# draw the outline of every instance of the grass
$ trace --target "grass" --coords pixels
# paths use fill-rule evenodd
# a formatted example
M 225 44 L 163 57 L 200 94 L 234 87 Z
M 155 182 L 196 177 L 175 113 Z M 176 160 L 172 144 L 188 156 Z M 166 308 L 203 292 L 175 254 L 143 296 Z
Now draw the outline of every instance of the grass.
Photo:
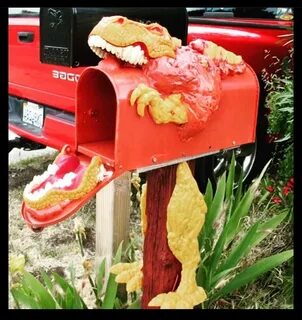
M 41 174 L 47 169 L 48 165 L 53 162 L 57 154 L 56 153 L 44 156 L 40 156 L 22 160 L 13 164 L 9 165 L 9 188 L 11 189 L 16 188 L 21 186 L 23 187 L 32 180 L 33 176 Z
M 43 168 L 46 167 L 47 169 L 48 164 L 52 163 L 57 155 L 59 153 L 55 152 L 52 154 L 50 154 L 42 156 L 37 156 L 22 160 L 14 163 L 9 166 L 9 170 L 17 170 L 21 171 L 28 168 L 33 168 L 41 170 L 42 173 L 45 169 Z

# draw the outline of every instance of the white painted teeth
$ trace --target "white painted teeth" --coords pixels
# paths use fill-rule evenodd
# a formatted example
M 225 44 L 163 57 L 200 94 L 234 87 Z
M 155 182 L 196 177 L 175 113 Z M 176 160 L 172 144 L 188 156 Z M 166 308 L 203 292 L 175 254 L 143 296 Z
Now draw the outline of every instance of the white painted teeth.
M 35 176 L 31 183 L 30 183 L 25 187 L 24 192 L 24 196 L 30 200 L 34 201 L 37 200 L 45 195 L 50 189 L 54 189 L 54 188 L 58 189 L 60 188 L 69 187 L 72 183 L 74 179 L 76 176 L 76 174 L 72 172 L 66 173 L 63 178 L 58 180 L 53 183 L 47 182 L 44 188 L 39 189 L 32 193 L 31 190 L 36 186 L 46 180 L 50 175 L 48 174 L 48 170 L 39 176 Z M 58 167 L 59 166 L 53 165 L 57 167 L 52 167 L 51 166 L 50 171 L 55 170 L 55 173 L 58 169 Z
M 91 48 L 93 46 L 97 47 L 100 47 L 104 49 L 106 45 L 106 41 L 104 40 L 100 37 L 96 35 L 93 35 L 89 36 L 88 40 L 88 44 Z
M 135 65 L 137 64 L 139 65 L 146 64 L 147 60 L 144 55 L 144 51 L 138 46 L 117 47 L 107 42 L 99 36 L 93 35 L 88 38 L 88 44 L 94 53 L 95 52 L 99 57 L 103 58 L 105 53 L 104 54 L 104 50 L 113 54 L 120 59 Z
M 72 183 L 72 182 L 76 176 L 76 174 L 72 172 L 65 174 L 62 180 L 63 180 L 64 184 L 63 187 L 67 186 L 68 188 Z
M 106 52 L 100 48 L 92 46 L 93 47 L 90 47 L 95 54 L 101 58 L 105 58 L 104 57 L 106 54 Z
M 113 173 L 112 171 L 107 171 L 104 166 L 103 163 L 100 167 L 99 172 L 97 176 L 97 180 L 100 182 L 104 180 L 106 177 L 110 177 Z
M 32 201 L 38 200 L 46 194 L 49 190 L 54 189 L 62 189 L 66 187 L 70 187 L 77 175 L 73 172 L 66 173 L 63 178 L 59 179 L 53 183 L 49 182 L 49 181 L 45 184 L 44 188 L 40 188 L 39 190 L 32 192 L 33 189 L 44 181 L 50 176 L 55 174 L 59 168 L 56 164 L 51 164 L 48 168 L 43 174 L 39 176 L 35 176 L 31 182 L 27 184 L 24 190 L 24 197 Z M 100 182 L 109 177 L 114 173 L 106 170 L 103 164 L 100 167 L 99 172 L 96 179 Z
M 51 175 L 55 175 L 59 168 L 56 164 L 50 164 L 48 167 L 47 172 Z
M 45 190 L 46 192 L 52 188 L 52 184 L 49 182 L 47 182 L 45 186 Z

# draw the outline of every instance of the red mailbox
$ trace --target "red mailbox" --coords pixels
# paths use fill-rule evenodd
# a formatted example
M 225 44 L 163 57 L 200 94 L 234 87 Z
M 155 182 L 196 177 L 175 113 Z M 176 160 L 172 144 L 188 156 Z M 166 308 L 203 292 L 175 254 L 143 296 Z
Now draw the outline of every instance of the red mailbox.
M 174 123 L 156 124 L 148 113 L 142 118 L 137 113 L 135 107 L 130 105 L 130 95 L 139 84 L 147 84 L 148 80 L 142 69 L 126 65 L 114 57 L 109 56 L 94 67 L 88 67 L 82 74 L 78 82 L 76 102 L 76 150 L 64 149 L 64 153 L 72 155 L 74 151 L 82 166 L 87 167 L 92 157 L 99 156 L 109 174 L 84 196 L 76 200 L 64 202 L 49 209 L 34 209 L 23 203 L 22 214 L 27 223 L 34 229 L 40 228 L 60 222 L 73 214 L 91 198 L 99 190 L 116 177 L 126 171 L 139 169 L 148 170 L 182 161 L 207 155 L 255 141 L 259 91 L 257 78 L 252 69 L 248 66 L 243 74 L 236 74 L 225 78 L 221 83 L 221 97 L 218 110 L 213 113 L 203 130 L 186 140 L 180 138 L 178 130 L 179 126 Z
M 141 83 L 148 83 L 141 69 L 130 67 L 124 67 L 117 59 L 113 58 L 101 62 L 95 67 L 90 67 L 85 70 L 80 78 L 77 91 L 76 134 L 77 151 L 88 156 L 100 155 L 106 164 L 113 167 L 115 171 L 119 174 L 125 171 L 139 169 L 156 165 L 169 164 L 187 158 L 198 157 L 217 152 L 223 149 L 232 148 L 255 141 L 258 104 L 258 82 L 255 74 L 249 66 L 243 74 L 227 77 L 222 82 L 222 94 L 219 109 L 213 113 L 205 128 L 198 134 L 192 137 L 189 141 L 180 139 L 178 132 L 178 126 L 173 123 L 157 125 L 148 115 L 142 118 L 137 115 L 134 107 L 130 105 L 130 94 Z

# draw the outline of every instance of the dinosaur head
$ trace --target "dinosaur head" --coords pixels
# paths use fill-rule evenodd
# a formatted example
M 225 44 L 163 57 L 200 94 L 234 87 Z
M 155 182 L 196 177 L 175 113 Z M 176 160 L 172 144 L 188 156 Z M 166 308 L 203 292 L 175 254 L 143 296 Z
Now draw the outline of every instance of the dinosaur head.
M 109 17 L 103 17 L 98 24 L 94 27 L 89 36 L 88 40 L 88 44 L 92 50 L 102 59 L 108 52 L 114 55 L 119 59 L 134 65 L 141 65 L 146 64 L 149 58 L 156 58 L 164 56 L 175 58 L 176 48 L 181 46 L 181 40 L 175 38 L 170 35 L 167 29 L 156 23 L 146 24 L 130 20 L 122 16 L 113 16 Z
M 25 187 L 23 196 L 25 204 L 29 207 L 37 210 L 48 209 L 62 203 L 70 202 L 79 199 L 84 196 L 94 188 L 99 182 L 104 180 L 108 176 L 112 174 L 112 172 L 106 170 L 99 156 L 93 157 L 88 165 L 82 164 L 77 156 L 69 151 L 69 147 L 64 147 L 60 154 L 56 158 L 55 160 L 42 175 L 37 176 Z

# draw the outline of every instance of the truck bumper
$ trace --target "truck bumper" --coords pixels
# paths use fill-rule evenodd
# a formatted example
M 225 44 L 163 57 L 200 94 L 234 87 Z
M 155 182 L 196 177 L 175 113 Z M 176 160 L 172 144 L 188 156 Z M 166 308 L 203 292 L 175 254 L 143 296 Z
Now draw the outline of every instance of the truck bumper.
M 20 147 L 26 142 L 28 148 L 29 146 L 29 140 L 33 142 L 32 147 L 40 148 L 44 146 L 48 146 L 60 150 L 66 143 L 73 149 L 75 145 L 75 125 L 74 114 L 53 108 L 49 106 L 38 104 L 40 108 L 43 108 L 43 124 L 41 128 L 23 121 L 23 111 L 24 105 L 28 100 L 9 95 L 9 130 L 10 130 L 22 138 L 10 143 L 11 147 Z

